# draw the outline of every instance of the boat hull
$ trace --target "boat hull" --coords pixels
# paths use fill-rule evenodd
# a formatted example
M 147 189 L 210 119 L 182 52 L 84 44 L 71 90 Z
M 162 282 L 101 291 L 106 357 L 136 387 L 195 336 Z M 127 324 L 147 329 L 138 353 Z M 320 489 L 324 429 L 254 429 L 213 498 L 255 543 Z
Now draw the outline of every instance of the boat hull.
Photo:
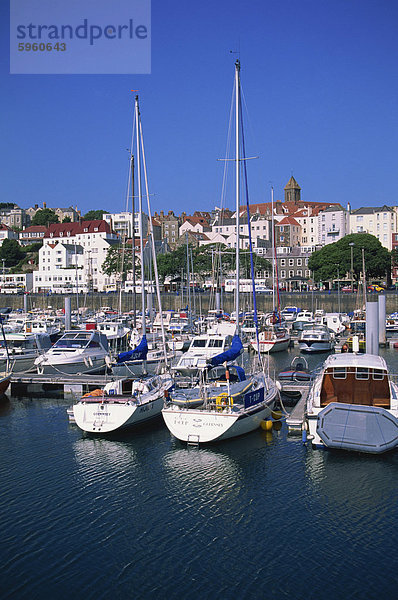
M 63 375 L 64 374 L 97 374 L 104 373 L 107 366 L 104 357 L 96 359 L 92 359 L 93 364 L 92 367 L 89 363 L 82 360 L 67 363 L 63 362 L 62 363 L 44 362 L 37 366 L 38 373 L 43 374 Z
M 310 344 L 305 343 L 307 342 L 300 342 L 299 345 L 300 352 L 311 353 L 324 352 L 328 352 L 332 351 L 333 347 L 331 343 L 329 342 L 313 342 Z
M 253 414 L 249 415 L 227 414 L 221 417 L 213 412 L 199 411 L 196 412 L 192 410 L 188 412 L 163 409 L 162 414 L 169 431 L 178 439 L 182 441 L 196 443 L 207 443 L 239 436 L 257 429 L 260 425 L 261 421 L 271 416 L 272 408 L 265 405 L 257 409 Z
M 286 351 L 289 347 L 290 341 L 290 337 L 289 339 L 277 340 L 261 341 L 260 339 L 259 346 L 259 353 L 273 353 L 282 351 Z M 258 346 L 256 341 L 251 341 L 251 345 L 255 351 L 258 351 Z
M 208 443 L 235 437 L 251 432 L 258 428 L 262 420 L 269 418 L 279 394 L 275 385 L 266 390 L 262 387 L 253 389 L 249 386 L 244 394 L 244 401 L 249 408 L 244 409 L 242 404 L 235 403 L 230 407 L 226 401 L 225 405 L 216 403 L 216 408 L 205 407 L 196 409 L 177 406 L 172 404 L 165 407 L 162 411 L 163 418 L 169 431 L 179 440 L 190 443 Z
M 78 427 L 84 431 L 92 433 L 107 433 L 141 424 L 146 421 L 160 417 L 164 402 L 163 394 L 152 400 L 146 402 L 140 403 L 132 399 L 130 400 L 123 399 L 106 402 L 97 401 L 91 402 L 81 402 L 74 405 L 73 410 L 74 421 Z
M 4 395 L 8 388 L 10 384 L 11 374 L 7 375 L 7 376 L 0 378 L 0 396 Z

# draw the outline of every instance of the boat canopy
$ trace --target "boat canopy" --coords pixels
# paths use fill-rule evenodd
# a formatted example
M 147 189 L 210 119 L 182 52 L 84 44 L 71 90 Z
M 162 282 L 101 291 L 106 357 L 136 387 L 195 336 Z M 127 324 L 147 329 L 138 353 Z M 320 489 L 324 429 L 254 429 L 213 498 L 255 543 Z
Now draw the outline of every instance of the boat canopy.
M 135 360 L 146 360 L 148 349 L 147 340 L 145 334 L 136 348 L 132 350 L 125 352 L 119 353 L 117 357 L 117 363 L 120 364 L 128 361 Z
M 239 335 L 234 335 L 230 347 L 225 351 L 219 354 L 214 356 L 206 361 L 212 366 L 217 366 L 222 364 L 225 362 L 229 362 L 235 360 L 244 350 L 242 342 Z

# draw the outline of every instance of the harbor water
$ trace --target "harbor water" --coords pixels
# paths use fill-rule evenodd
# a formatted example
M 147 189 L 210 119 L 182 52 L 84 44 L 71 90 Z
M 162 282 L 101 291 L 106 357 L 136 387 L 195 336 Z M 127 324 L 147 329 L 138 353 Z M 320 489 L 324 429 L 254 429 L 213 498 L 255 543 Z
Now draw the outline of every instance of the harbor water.
M 163 599 L 258 599 L 268 598 L 311 599 L 389 599 L 395 596 L 398 536 L 398 451 L 378 456 L 315 450 L 303 445 L 300 438 L 287 435 L 286 425 L 268 432 L 260 429 L 248 435 L 209 446 L 189 447 L 173 438 L 161 421 L 143 429 L 100 438 L 90 437 L 68 422 L 66 411 L 70 400 L 49 396 L 45 397 L 5 397 L 0 404 L 1 543 L 0 592 L 2 599 Z M 271 356 L 271 369 L 279 370 L 289 364 L 297 349 Z M 386 349 L 382 351 L 393 372 L 398 373 L 398 350 Z M 326 356 L 310 356 L 313 369 Z

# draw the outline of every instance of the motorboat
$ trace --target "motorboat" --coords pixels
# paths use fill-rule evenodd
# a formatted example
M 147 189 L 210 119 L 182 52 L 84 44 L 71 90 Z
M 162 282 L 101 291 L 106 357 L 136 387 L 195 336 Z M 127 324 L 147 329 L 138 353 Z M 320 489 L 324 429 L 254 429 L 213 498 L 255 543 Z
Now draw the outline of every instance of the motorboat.
M 345 332 L 347 328 L 349 323 L 349 319 L 347 315 L 339 313 L 326 313 L 320 317 L 319 322 L 317 317 L 316 321 L 326 326 L 330 330 L 337 336 L 338 336 Z
M 173 378 L 167 373 L 156 376 L 132 380 L 117 380 L 106 385 L 103 390 L 95 390 L 84 395 L 73 407 L 73 417 L 71 421 L 84 431 L 95 434 L 103 434 L 138 425 L 161 416 L 161 412 L 164 404 L 164 399 L 173 385 Z
M 251 338 L 250 344 L 254 351 L 258 351 L 261 353 L 272 353 L 287 350 L 290 344 L 291 337 L 287 329 L 279 325 L 271 325 L 259 332 L 258 339 L 258 344 L 257 342 L 257 338 Z
M 43 318 L 37 317 L 33 319 L 26 319 L 23 328 L 23 332 L 27 334 L 47 334 L 50 338 L 52 342 L 56 341 L 56 340 L 60 335 L 63 324 L 59 318 L 53 317 L 45 317 Z
M 66 332 L 50 349 L 35 360 L 35 365 L 39 373 L 63 374 L 94 373 L 104 372 L 106 368 L 110 363 L 109 348 L 108 341 L 105 335 L 96 330 L 85 331 L 79 330 L 74 330 Z
M 35 362 L 36 358 L 51 348 L 52 344 L 49 334 L 43 333 L 27 334 L 23 333 L 6 333 L 3 339 L 0 338 L 0 371 L 4 370 L 8 359 L 12 362 L 12 373 L 25 373 L 35 369 Z
M 307 361 L 303 358 L 299 356 L 295 356 L 288 367 L 279 372 L 278 376 L 278 380 L 282 382 L 307 382 L 311 380 L 312 375 L 309 369 Z
M 172 373 L 188 377 L 194 376 L 198 375 L 200 369 L 206 366 L 208 360 L 222 352 L 224 352 L 232 342 L 233 336 L 208 333 L 193 337 L 188 350 L 181 356 L 176 364 L 171 367 Z
M 282 319 L 286 322 L 292 322 L 296 320 L 297 315 L 301 310 L 299 307 L 295 306 L 286 306 L 283 310 L 282 308 L 281 315 Z
M 389 374 L 387 364 L 381 356 L 369 354 L 345 353 L 328 357 L 312 385 L 307 399 L 306 410 L 306 427 L 304 433 L 315 448 L 328 448 L 350 450 L 368 453 L 381 453 L 397 447 L 398 443 L 398 387 Z
M 333 350 L 334 346 L 334 338 L 329 329 L 325 325 L 319 324 L 309 324 L 304 326 L 298 340 L 299 342 L 299 348 L 301 352 L 315 353 L 316 352 L 329 352 Z

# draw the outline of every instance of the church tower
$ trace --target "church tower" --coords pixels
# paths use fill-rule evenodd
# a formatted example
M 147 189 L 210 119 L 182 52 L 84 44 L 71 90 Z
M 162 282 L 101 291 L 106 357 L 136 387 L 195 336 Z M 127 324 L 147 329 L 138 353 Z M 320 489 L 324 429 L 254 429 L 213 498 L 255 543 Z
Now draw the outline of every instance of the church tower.
M 293 202 L 298 203 L 301 199 L 301 189 L 297 182 L 296 181 L 292 175 L 284 189 L 285 195 L 285 202 Z

